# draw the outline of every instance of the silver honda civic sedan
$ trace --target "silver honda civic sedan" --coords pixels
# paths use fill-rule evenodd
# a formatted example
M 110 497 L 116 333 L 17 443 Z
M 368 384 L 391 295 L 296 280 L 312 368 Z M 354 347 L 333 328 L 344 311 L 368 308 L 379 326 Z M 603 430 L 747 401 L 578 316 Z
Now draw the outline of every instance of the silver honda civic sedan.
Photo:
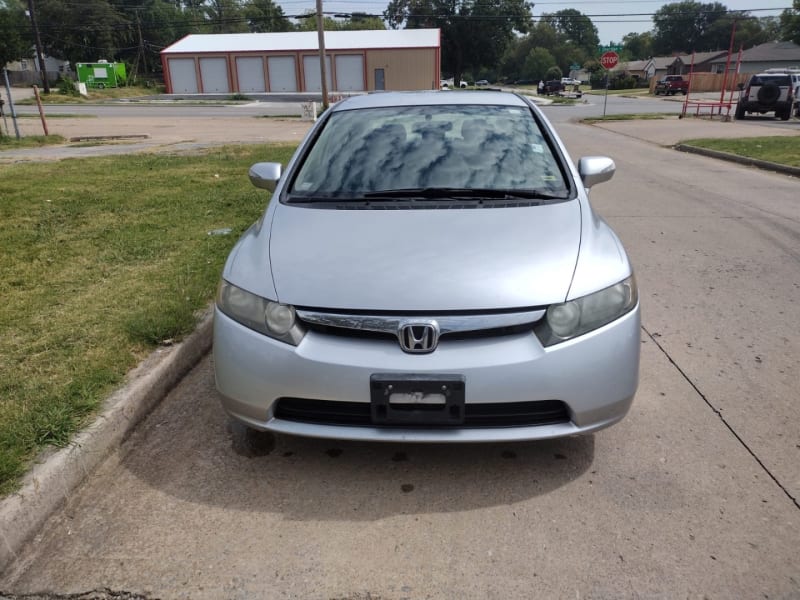
M 631 264 L 617 236 L 589 204 L 587 189 L 612 177 L 616 166 L 609 157 L 584 157 L 575 165 L 548 121 L 527 98 L 512 94 L 484 91 L 458 93 L 426 92 L 373 94 L 346 99 L 323 114 L 287 165 L 259 162 L 249 170 L 252 184 L 274 192 L 264 215 L 238 240 L 225 265 L 216 301 L 214 328 L 214 367 L 223 406 L 232 416 L 253 428 L 306 436 L 360 440 L 432 442 L 481 442 L 543 439 L 592 432 L 620 421 L 628 411 L 638 385 L 640 326 L 638 294 Z

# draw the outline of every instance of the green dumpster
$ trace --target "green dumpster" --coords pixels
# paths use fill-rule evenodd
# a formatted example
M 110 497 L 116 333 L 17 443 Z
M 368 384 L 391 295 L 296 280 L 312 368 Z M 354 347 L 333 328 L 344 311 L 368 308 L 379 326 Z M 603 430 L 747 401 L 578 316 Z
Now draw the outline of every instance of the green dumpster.
M 126 79 L 126 72 L 124 63 L 102 61 L 93 63 L 77 63 L 76 68 L 79 83 L 85 83 L 88 88 L 95 88 L 102 89 L 108 87 L 117 87 L 125 83 Z

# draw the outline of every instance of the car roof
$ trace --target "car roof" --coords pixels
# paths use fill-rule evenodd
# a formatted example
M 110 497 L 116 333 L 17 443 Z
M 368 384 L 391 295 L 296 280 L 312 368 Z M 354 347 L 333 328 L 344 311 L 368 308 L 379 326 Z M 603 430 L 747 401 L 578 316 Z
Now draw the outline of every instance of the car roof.
M 530 107 L 519 95 L 505 92 L 483 91 L 458 92 L 446 91 L 416 91 L 414 92 L 379 92 L 351 97 L 332 106 L 333 111 L 384 107 L 426 105 L 493 105 Z

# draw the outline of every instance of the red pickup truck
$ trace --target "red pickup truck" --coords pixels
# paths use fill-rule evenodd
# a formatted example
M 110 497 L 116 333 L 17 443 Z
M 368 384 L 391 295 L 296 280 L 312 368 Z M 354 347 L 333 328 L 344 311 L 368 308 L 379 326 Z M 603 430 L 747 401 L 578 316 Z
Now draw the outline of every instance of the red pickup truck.
M 680 75 L 668 75 L 657 82 L 654 91 L 655 95 L 665 94 L 666 95 L 673 95 L 679 92 L 685 95 L 688 91 L 689 87 L 689 81 L 685 79 Z

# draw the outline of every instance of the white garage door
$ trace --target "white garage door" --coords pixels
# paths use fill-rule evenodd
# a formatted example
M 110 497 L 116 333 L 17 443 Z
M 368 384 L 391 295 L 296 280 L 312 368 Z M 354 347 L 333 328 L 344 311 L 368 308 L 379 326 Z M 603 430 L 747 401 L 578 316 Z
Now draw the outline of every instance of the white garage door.
M 319 56 L 303 56 L 303 64 L 305 83 L 305 91 L 321 91 L 321 85 L 320 62 Z M 330 56 L 326 56 L 326 81 L 328 90 L 332 90 L 331 81 L 331 61 Z
M 266 91 L 266 87 L 264 74 L 263 61 L 262 57 L 236 57 L 236 66 L 238 77 L 238 88 L 240 92 L 255 92 L 262 93 Z
M 284 91 L 293 92 L 297 91 L 297 82 L 295 58 L 291 56 L 274 56 L 268 58 L 269 84 L 271 92 L 277 92 Z
M 172 93 L 178 94 L 183 93 L 198 93 L 198 87 L 194 59 L 190 58 L 182 58 L 180 59 L 168 59 L 169 71 L 172 89 Z
M 338 55 L 335 57 L 336 71 L 336 91 L 365 91 L 364 74 L 364 59 L 363 55 Z
M 203 93 L 229 93 L 230 89 L 228 81 L 227 62 L 226 58 L 200 58 L 200 68 L 202 83 Z

